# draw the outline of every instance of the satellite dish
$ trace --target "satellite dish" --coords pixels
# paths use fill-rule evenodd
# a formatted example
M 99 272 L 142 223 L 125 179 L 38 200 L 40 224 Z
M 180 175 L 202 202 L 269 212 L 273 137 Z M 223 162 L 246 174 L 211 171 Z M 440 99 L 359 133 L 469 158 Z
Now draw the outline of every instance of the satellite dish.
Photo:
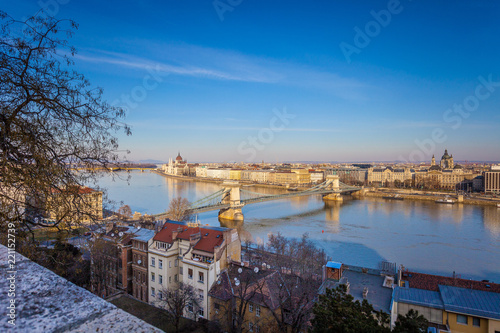
M 269 268 L 271 267 L 268 263 L 267 268 L 267 269 L 271 269 Z
M 138 230 L 141 229 L 141 226 L 138 226 L 137 228 Z
M 114 237 L 114 233 L 111 233 L 111 237 Z
M 234 277 L 234 280 L 237 281 L 238 280 L 237 277 Z
M 119 232 L 119 236 L 122 237 L 123 236 L 123 232 Z
M 259 268 L 257 267 L 255 267 L 254 270 L 255 273 L 258 273 L 259 272 Z
M 143 261 L 139 260 L 137 262 L 138 264 L 142 264 L 140 263 Z
M 240 282 L 239 280 L 236 280 L 235 283 L 236 286 L 239 286 Z
M 220 285 L 221 284 L 221 280 L 218 280 L 217 283 L 218 284 Z
M 266 267 L 266 264 L 264 263 L 261 264 L 263 265 L 261 266 Z
M 242 273 L 242 268 L 238 268 L 238 273 L 242 274 L 240 273 Z

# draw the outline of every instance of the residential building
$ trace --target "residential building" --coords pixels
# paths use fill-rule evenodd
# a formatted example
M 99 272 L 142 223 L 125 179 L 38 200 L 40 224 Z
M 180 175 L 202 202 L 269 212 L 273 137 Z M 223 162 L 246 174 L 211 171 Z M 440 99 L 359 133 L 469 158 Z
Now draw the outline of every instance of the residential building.
M 222 179 L 229 179 L 230 177 L 230 169 L 222 168 L 211 168 L 207 169 L 207 178 Z
M 273 312 L 279 311 L 279 302 L 277 298 L 281 276 L 277 271 L 271 270 L 262 270 L 256 267 L 249 267 L 238 264 L 232 264 L 224 270 L 223 270 L 209 292 L 209 301 L 210 305 L 209 316 L 210 320 L 217 321 L 221 326 L 223 331 L 229 332 L 237 326 L 238 316 L 243 315 L 241 319 L 242 327 L 242 331 L 249 332 L 263 332 L 276 331 L 277 327 L 277 323 L 273 316 Z
M 323 279 L 323 283 L 319 290 L 319 294 L 324 294 L 327 289 L 335 289 L 340 285 L 345 285 L 349 294 L 359 301 L 367 300 L 373 307 L 377 311 L 383 311 L 389 314 L 391 304 L 393 289 L 396 273 L 395 265 L 391 263 L 384 263 L 384 267 L 380 269 L 367 268 L 344 264 L 339 262 L 330 261 L 324 266 Z
M 253 170 L 251 171 L 250 172 L 250 180 L 259 183 L 265 183 L 269 182 L 269 177 L 270 171 L 268 170 Z
M 149 277 L 149 303 L 161 307 L 164 291 L 169 288 L 176 288 L 179 282 L 189 284 L 199 291 L 200 306 L 197 310 L 191 306 L 186 309 L 185 316 L 195 320 L 199 317 L 208 319 L 208 292 L 222 270 L 226 268 L 231 261 L 241 261 L 241 243 L 236 229 L 232 229 L 219 227 L 201 226 L 195 223 L 187 223 L 172 221 L 168 221 L 158 233 L 149 241 L 148 261 Z
M 156 231 L 142 228 L 135 232 L 132 241 L 132 296 L 144 302 L 148 302 L 148 251 L 148 244 L 150 239 L 154 237 Z
M 44 204 L 48 219 L 56 221 L 62 221 L 82 223 L 88 223 L 103 219 L 102 198 L 103 193 L 88 187 L 80 186 L 75 186 L 59 191 L 53 191 L 53 195 L 48 198 Z
M 291 169 L 291 172 L 296 173 L 298 177 L 297 178 L 297 184 L 301 185 L 302 184 L 309 184 L 311 181 L 310 173 L 309 173 L 308 169 L 304 169 L 300 168 L 298 169 Z
M 322 171 L 309 170 L 311 183 L 320 183 L 324 182 L 324 172 Z
M 241 175 L 242 171 L 241 169 L 231 169 L 229 172 L 229 179 L 234 180 L 239 180 L 241 179 Z
M 205 166 L 197 166 L 195 170 L 195 173 L 196 177 L 203 178 L 207 177 L 207 167 Z
M 485 172 L 484 173 L 484 189 L 486 193 L 500 193 L 500 165 L 494 165 L 496 166 L 491 166 L 490 170 Z
M 400 274 L 399 285 L 395 287 L 391 310 L 391 322 L 393 326 L 398 315 L 404 315 L 411 309 L 419 311 L 429 322 L 431 327 L 435 328 L 434 332 L 460 332 L 471 333 L 475 332 L 496 333 L 500 332 L 500 284 L 463 279 L 456 276 L 452 277 L 439 276 L 401 270 Z
M 298 184 L 299 180 L 299 176 L 297 173 L 289 171 L 273 171 L 275 172 L 270 172 L 269 177 L 269 181 L 272 183 L 283 185 L 294 185 Z
M 132 241 L 133 235 L 138 229 L 127 226 L 114 226 L 101 237 L 108 245 L 102 248 L 104 249 L 107 263 L 105 266 L 107 271 L 103 274 L 105 287 L 102 297 L 106 297 L 119 292 L 124 292 L 128 294 L 132 294 Z M 96 260 L 94 257 L 92 260 Z

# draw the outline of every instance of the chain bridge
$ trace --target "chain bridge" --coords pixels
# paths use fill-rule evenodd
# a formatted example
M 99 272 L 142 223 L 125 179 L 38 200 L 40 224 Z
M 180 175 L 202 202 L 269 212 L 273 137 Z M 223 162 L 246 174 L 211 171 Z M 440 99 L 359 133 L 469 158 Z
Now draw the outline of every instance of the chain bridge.
M 326 181 L 311 188 L 301 191 L 296 191 L 288 193 L 275 195 L 270 195 L 263 193 L 254 192 L 247 190 L 240 184 L 236 181 L 226 181 L 222 184 L 223 188 L 212 194 L 190 204 L 189 213 L 196 214 L 214 210 L 219 210 L 219 219 L 242 221 L 243 219 L 242 207 L 246 205 L 275 200 L 311 195 L 323 194 L 323 200 L 342 201 L 341 193 L 350 193 L 360 191 L 361 187 L 349 186 L 339 181 L 338 176 L 334 175 L 328 176 Z M 156 218 L 164 218 L 166 213 L 163 213 L 155 215 Z

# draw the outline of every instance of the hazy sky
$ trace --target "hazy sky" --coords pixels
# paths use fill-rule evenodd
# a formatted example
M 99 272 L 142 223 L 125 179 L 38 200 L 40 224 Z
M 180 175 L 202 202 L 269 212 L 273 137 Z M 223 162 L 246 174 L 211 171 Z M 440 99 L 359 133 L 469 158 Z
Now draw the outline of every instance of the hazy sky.
M 167 160 L 179 151 L 189 161 L 260 161 L 309 160 L 328 161 L 429 160 L 434 152 L 439 159 L 446 147 L 456 160 L 500 160 L 500 2 L 492 1 L 300 1 L 220 0 L 132 1 L 87 1 L 69 0 L 25 1 L 2 1 L 1 8 L 16 18 L 28 17 L 44 6 L 58 18 L 71 18 L 80 25 L 71 42 L 78 50 L 76 66 L 93 84 L 104 88 L 107 99 L 127 108 L 127 122 L 132 126 L 133 136 L 120 138 L 121 148 L 131 150 L 130 160 L 154 159 Z

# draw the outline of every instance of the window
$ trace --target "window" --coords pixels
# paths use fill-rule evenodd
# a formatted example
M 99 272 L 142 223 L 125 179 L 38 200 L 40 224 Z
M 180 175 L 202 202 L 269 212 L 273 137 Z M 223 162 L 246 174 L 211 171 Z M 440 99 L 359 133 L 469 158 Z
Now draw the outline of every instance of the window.
M 169 268 L 171 268 L 171 261 L 169 261 Z
M 260 327 L 256 325 L 254 327 L 256 333 L 260 333 Z
M 154 282 L 155 282 L 155 273 L 153 272 L 151 272 L 151 281 Z
M 253 326 L 254 328 L 253 322 L 250 322 L 249 325 L 249 331 L 252 332 L 253 332 Z
M 192 314 L 193 310 L 193 303 L 191 302 L 189 302 L 187 307 L 189 312 L 191 312 Z
M 198 289 L 199 297 L 200 300 L 203 300 L 204 298 L 204 293 L 202 289 Z
M 155 297 L 155 288 L 152 287 L 151 290 L 151 296 L 154 297 Z
M 249 304 L 249 312 L 253 312 L 253 304 Z
M 155 267 L 155 259 L 153 256 L 151 259 L 151 266 L 154 267 Z
M 160 291 L 159 290 L 158 294 L 160 301 L 162 298 L 162 292 Z
M 163 267 L 163 262 L 160 258 L 159 260 L 159 268 L 162 269 Z
M 199 317 L 204 317 L 204 309 L 201 307 L 200 306 L 198 313 Z
M 169 285 L 171 282 L 171 276 L 169 276 Z
M 159 284 L 163 284 L 163 276 L 161 275 L 159 275 Z
M 176 267 L 178 267 L 178 261 L 180 260 L 176 259 L 175 258 L 174 265 Z
M 188 277 L 189 279 L 193 279 L 193 271 L 190 267 L 188 270 Z
M 458 323 L 466 325 L 468 324 L 467 316 L 463 315 L 457 314 L 457 323 Z
M 203 272 L 199 272 L 199 278 L 198 282 L 203 283 L 204 283 L 204 274 Z
M 476 317 L 471 318 L 473 319 L 473 326 L 480 327 L 480 318 Z
M 259 307 L 257 304 L 256 309 L 256 316 L 259 317 L 260 317 L 261 311 L 260 305 Z
M 183 267 L 180 267 L 180 275 L 183 275 Z
M 175 274 L 174 279 L 175 282 L 178 282 L 179 281 L 178 276 L 179 275 Z

